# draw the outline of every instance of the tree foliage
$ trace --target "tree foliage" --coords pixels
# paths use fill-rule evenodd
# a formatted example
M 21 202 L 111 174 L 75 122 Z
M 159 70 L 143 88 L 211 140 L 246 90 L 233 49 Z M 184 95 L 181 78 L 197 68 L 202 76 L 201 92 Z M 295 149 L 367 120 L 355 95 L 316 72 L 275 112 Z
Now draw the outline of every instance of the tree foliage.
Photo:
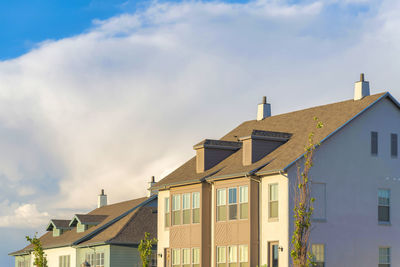
M 157 239 L 154 238 L 150 239 L 150 233 L 146 232 L 143 240 L 142 239 L 138 247 L 138 248 L 143 265 L 143 267 L 148 267 L 151 259 L 152 250 L 152 246 L 157 243 Z
M 313 157 L 315 150 L 321 143 L 314 143 L 314 137 L 315 133 L 311 132 L 308 137 L 308 143 L 305 148 L 304 159 L 304 164 L 301 168 L 298 164 L 297 169 L 297 178 L 296 185 L 294 189 L 294 230 L 291 242 L 292 244 L 291 256 L 295 267 L 308 267 L 313 265 L 309 241 L 311 230 L 311 217 L 314 209 L 313 206 L 315 199 L 311 197 L 311 180 L 309 173 L 313 165 Z M 317 131 L 323 127 L 323 123 L 315 117 Z
M 39 238 L 37 238 L 36 233 L 33 238 L 26 236 L 26 240 L 32 244 L 33 246 L 34 261 L 34 265 L 38 267 L 48 267 L 47 263 L 47 259 L 42 246 L 41 242 Z

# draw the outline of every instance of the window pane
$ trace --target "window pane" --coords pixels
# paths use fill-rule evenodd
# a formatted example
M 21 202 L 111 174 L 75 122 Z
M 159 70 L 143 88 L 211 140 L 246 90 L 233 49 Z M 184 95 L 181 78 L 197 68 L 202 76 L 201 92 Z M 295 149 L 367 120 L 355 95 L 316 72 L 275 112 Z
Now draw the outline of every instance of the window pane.
M 178 211 L 174 211 L 172 215 L 173 225 L 177 225 L 181 224 L 181 212 L 180 210 Z
M 248 186 L 242 186 L 241 188 L 240 186 L 239 193 L 239 202 L 242 203 L 247 203 L 248 201 Z
M 217 263 L 226 263 L 226 247 L 217 247 Z
M 173 195 L 172 198 L 172 211 L 180 210 L 180 195 Z
M 271 218 L 278 218 L 278 201 L 273 201 L 275 202 L 270 202 L 269 205 L 269 213 L 270 211 L 269 216 Z
M 170 210 L 169 198 L 165 198 L 164 200 L 165 206 L 165 212 L 169 212 Z
M 226 206 L 218 206 L 217 209 L 217 221 L 225 221 L 226 219 Z
M 198 207 L 197 209 L 193 209 L 192 211 L 193 215 L 193 223 L 200 223 L 200 210 Z
M 232 204 L 236 204 L 237 202 L 237 188 L 229 188 L 229 202 L 227 203 Z
M 185 209 L 190 209 L 190 193 L 185 193 L 187 194 L 183 194 L 182 197 L 182 207 L 185 211 Z
M 172 264 L 175 265 L 179 265 L 180 263 L 180 249 L 173 249 L 172 252 Z
M 195 264 L 200 264 L 200 248 L 193 248 L 192 251 L 192 263 Z
M 200 194 L 199 192 L 195 192 L 192 194 L 193 202 L 192 200 L 193 204 L 193 208 L 192 206 L 193 209 L 200 208 Z
M 244 262 L 248 262 L 248 245 L 240 245 L 239 248 L 239 260 L 241 263 Z
M 390 211 L 389 207 L 381 206 L 378 209 L 378 217 L 380 222 L 390 222 Z
M 226 205 L 226 189 L 218 189 L 217 192 L 217 204 L 218 206 L 225 205 Z
M 269 195 L 270 199 L 268 200 L 273 201 L 278 201 L 278 184 L 271 184 L 270 187 L 270 191 Z
M 184 248 L 186 249 L 182 249 L 182 263 L 183 265 L 188 264 L 190 264 L 190 249 L 186 248 L 188 249 Z
M 398 138 L 397 134 L 391 134 L 391 156 L 396 157 L 398 156 Z
M 378 133 L 376 132 L 371 132 L 371 154 L 373 155 L 377 155 L 378 153 Z
M 240 219 L 248 219 L 248 203 L 243 203 L 241 204 L 240 205 Z
M 228 249 L 228 262 L 231 263 L 236 263 L 237 261 L 237 246 L 230 246 Z
M 229 205 L 229 220 L 233 220 L 237 219 L 237 204 L 231 204 L 233 205 Z
M 318 263 L 324 263 L 325 261 L 325 256 L 324 245 L 322 244 L 313 244 L 312 247 L 312 252 L 314 259 L 315 262 Z
M 391 263 L 391 259 L 390 248 L 379 248 L 379 264 L 389 264 Z
M 183 224 L 190 224 L 190 218 L 191 212 L 190 214 L 190 209 L 186 210 L 183 210 Z
M 390 190 L 384 189 L 379 189 L 378 192 L 378 197 L 379 205 L 388 206 L 390 205 Z
M 169 227 L 170 225 L 170 213 L 165 213 L 165 227 Z

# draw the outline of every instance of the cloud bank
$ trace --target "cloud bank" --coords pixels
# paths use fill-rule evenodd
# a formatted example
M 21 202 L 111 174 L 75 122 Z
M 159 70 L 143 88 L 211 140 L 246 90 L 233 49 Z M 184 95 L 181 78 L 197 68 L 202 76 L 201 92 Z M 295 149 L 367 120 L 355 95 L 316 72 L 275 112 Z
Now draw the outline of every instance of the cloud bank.
M 16 59 L 0 62 L 0 190 L 0 228 L 15 227 L 42 228 L 49 218 L 71 218 L 75 211 L 94 208 L 99 190 L 104 187 L 111 203 L 145 195 L 149 176 L 163 177 L 193 155 L 192 145 L 205 138 L 218 138 L 243 121 L 255 118 L 256 105 L 263 95 L 267 95 L 275 114 L 352 97 L 352 87 L 360 72 L 366 72 L 374 93 L 389 90 L 396 96 L 400 97 L 400 89 L 395 82 L 400 66 L 400 20 L 398 16 L 400 5 L 394 1 L 301 1 L 296 3 L 270 0 L 262 0 L 245 3 L 205 2 L 194 1 L 174 3 L 156 2 L 133 14 L 125 14 L 102 21 L 94 21 L 93 27 L 82 34 L 69 38 L 45 41 L 30 52 Z

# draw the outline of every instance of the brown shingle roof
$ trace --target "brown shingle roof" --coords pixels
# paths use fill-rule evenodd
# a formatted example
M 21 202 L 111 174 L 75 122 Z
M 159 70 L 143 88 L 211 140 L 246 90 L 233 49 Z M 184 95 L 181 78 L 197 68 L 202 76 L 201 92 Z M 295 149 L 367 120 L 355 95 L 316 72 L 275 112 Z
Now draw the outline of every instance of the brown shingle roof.
M 241 148 L 221 162 L 203 173 L 196 173 L 196 161 L 195 156 L 191 159 L 161 180 L 153 187 L 160 188 L 199 181 L 208 177 L 214 178 L 241 175 L 257 170 L 258 173 L 265 173 L 283 170 L 298 159 L 304 152 L 304 147 L 307 142 L 309 133 L 315 130 L 316 123 L 313 118 L 317 117 L 324 123 L 324 127 L 315 134 L 314 141 L 320 142 L 374 103 L 386 96 L 392 97 L 387 93 L 381 93 L 375 95 L 369 96 L 357 101 L 351 100 L 320 106 L 265 118 L 264 120 L 259 121 L 255 120 L 247 121 L 243 123 L 221 138 L 221 140 L 228 141 L 237 141 L 237 138 L 248 136 L 252 134 L 254 130 L 285 133 L 291 134 L 289 141 L 282 145 L 260 160 L 249 166 L 243 166 L 242 161 L 242 148 Z
M 71 220 L 70 225 L 77 224 L 74 222 L 75 218 L 79 220 L 82 224 L 95 225 L 99 224 L 100 223 L 109 216 L 105 215 L 99 215 L 81 214 L 76 214 L 73 220 Z

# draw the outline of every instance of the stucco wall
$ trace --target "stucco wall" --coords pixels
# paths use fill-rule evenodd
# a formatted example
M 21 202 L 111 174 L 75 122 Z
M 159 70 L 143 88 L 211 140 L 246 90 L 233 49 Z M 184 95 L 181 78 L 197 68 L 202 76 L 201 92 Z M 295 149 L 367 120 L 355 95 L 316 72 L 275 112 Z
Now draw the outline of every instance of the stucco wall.
M 47 258 L 48 264 L 49 267 L 58 267 L 59 265 L 59 256 L 65 256 L 70 255 L 70 266 L 72 267 L 76 267 L 76 249 L 74 248 L 69 247 L 65 247 L 63 248 L 45 249 L 45 253 Z M 34 257 L 31 257 L 31 266 L 33 266 L 33 263 Z
M 162 257 L 158 256 L 157 259 L 157 265 L 160 266 L 164 266 L 164 260 L 166 255 L 164 255 L 164 249 L 169 247 L 169 228 L 165 228 L 165 220 L 164 216 L 165 212 L 164 199 L 170 197 L 170 193 L 169 190 L 165 190 L 167 191 L 159 191 L 158 194 L 158 226 L 157 224 L 158 230 L 158 234 L 157 239 L 158 237 L 157 248 L 157 253 L 158 255 L 162 255 Z

